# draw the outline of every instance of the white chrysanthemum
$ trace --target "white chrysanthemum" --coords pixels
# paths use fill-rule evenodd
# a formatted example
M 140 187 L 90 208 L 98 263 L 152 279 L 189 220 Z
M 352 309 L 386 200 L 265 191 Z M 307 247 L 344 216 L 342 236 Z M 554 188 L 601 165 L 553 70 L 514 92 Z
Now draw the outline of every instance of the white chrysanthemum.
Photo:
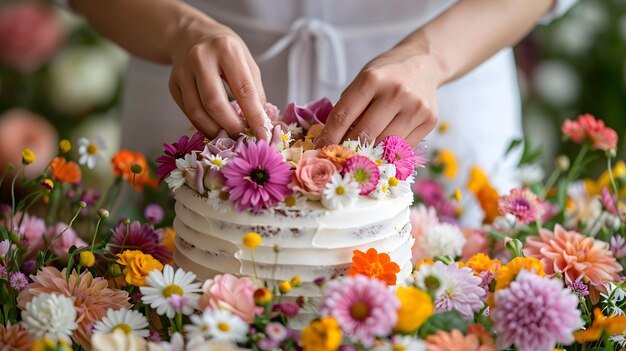
M 186 173 L 188 169 L 197 168 L 197 153 L 193 152 L 190 154 L 185 154 L 184 158 L 180 158 L 176 159 L 176 163 L 177 169 L 173 170 L 165 179 L 167 184 L 170 189 L 175 190 L 184 184 L 186 180 Z
M 102 152 L 107 149 L 105 140 L 101 136 L 97 136 L 93 141 L 89 141 L 87 138 L 83 137 L 78 140 L 79 165 L 86 165 L 89 169 L 93 169 L 96 165 L 96 162 L 102 160 L 103 156 Z
M 237 316 L 226 310 L 214 310 L 210 311 L 205 311 L 201 317 L 209 328 L 209 332 L 211 337 L 216 340 L 221 340 L 237 342 L 242 342 L 246 340 L 246 336 L 249 327 L 247 323 Z
M 543 180 L 545 173 L 541 165 L 537 164 L 525 164 L 520 166 L 517 170 L 516 177 L 521 184 L 528 185 L 532 184 L 537 183 Z
M 148 286 L 139 288 L 142 295 L 142 300 L 145 304 L 149 304 L 152 308 L 156 309 L 157 314 L 166 316 L 169 318 L 174 318 L 176 314 L 176 310 L 168 300 L 173 295 L 177 295 L 184 298 L 185 304 L 180 308 L 180 312 L 186 315 L 192 314 L 197 305 L 199 297 L 197 293 L 201 291 L 199 282 L 194 282 L 196 275 L 190 272 L 186 272 L 181 269 L 174 270 L 172 266 L 166 265 L 162 272 L 158 270 L 152 270 L 146 279 Z
M 28 303 L 22 313 L 23 325 L 26 331 L 37 339 L 48 338 L 55 341 L 63 340 L 67 342 L 71 342 L 70 336 L 77 327 L 76 320 L 77 313 L 72 300 L 65 296 L 57 294 L 47 294 L 43 293 L 36 296 Z
M 228 163 L 228 159 L 223 157 L 219 155 L 214 155 L 212 154 L 208 156 L 208 157 L 205 161 L 206 164 L 212 169 L 218 171 L 224 166 Z
M 213 208 L 217 209 L 222 212 L 226 212 L 232 208 L 232 204 L 228 200 L 228 193 L 217 189 L 213 190 L 209 190 L 207 194 L 207 201 Z
M 346 174 L 343 178 L 339 173 L 335 173 L 331 178 L 331 181 L 327 183 L 321 197 L 321 202 L 324 207 L 332 210 L 352 207 L 357 201 L 359 196 L 360 190 L 358 183 L 352 179 L 351 174 Z
M 94 325 L 94 331 L 105 334 L 112 333 L 114 330 L 119 329 L 123 331 L 127 334 L 133 333 L 144 338 L 149 336 L 148 326 L 148 322 L 145 316 L 137 311 L 136 311 L 123 308 L 118 310 L 108 309 L 106 315 Z
M 456 257 L 462 255 L 462 250 L 466 242 L 466 239 L 461 230 L 456 226 L 446 223 L 440 223 L 428 229 L 425 234 L 418 239 L 421 251 L 428 255 L 429 258 L 433 258 L 439 256 L 447 256 Z
M 440 271 L 433 268 L 433 265 L 424 263 L 420 265 L 418 270 L 413 272 L 413 277 L 410 279 L 407 278 L 406 285 L 412 285 L 424 291 L 431 292 L 434 296 L 438 296 L 442 294 L 444 289 L 447 284 L 446 280 L 446 276 Z

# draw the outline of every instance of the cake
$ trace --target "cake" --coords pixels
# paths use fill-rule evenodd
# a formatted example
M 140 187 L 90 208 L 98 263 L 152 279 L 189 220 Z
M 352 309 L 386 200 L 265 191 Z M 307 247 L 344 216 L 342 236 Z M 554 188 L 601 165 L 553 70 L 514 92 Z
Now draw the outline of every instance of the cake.
M 414 199 L 410 187 L 418 157 L 402 138 L 390 136 L 378 144 L 356 141 L 351 141 L 317 150 L 313 149 L 312 139 L 321 131 L 332 104 L 324 99 L 305 106 L 289 105 L 283 115 L 279 116 L 278 109 L 270 105 L 266 109 L 271 119 L 269 142 L 245 134 L 233 140 L 224 133 L 210 141 L 197 134 L 190 138 L 184 137 L 177 143 L 166 145 L 166 154 L 157 160 L 162 164 L 160 172 L 174 193 L 176 218 L 173 224 L 176 232 L 174 260 L 178 266 L 194 273 L 201 279 L 208 279 L 218 274 L 230 274 L 255 277 L 267 282 L 289 280 L 298 275 L 301 283 L 289 293 L 293 296 L 316 297 L 322 293 L 315 283 L 319 279 L 346 274 L 356 251 L 365 252 L 373 248 L 378 253 L 385 253 L 397 264 L 396 281 L 402 282 L 412 271 L 411 250 L 413 241 L 408 211 Z M 253 231 L 262 238 L 260 245 L 252 250 L 243 245 L 242 238 Z

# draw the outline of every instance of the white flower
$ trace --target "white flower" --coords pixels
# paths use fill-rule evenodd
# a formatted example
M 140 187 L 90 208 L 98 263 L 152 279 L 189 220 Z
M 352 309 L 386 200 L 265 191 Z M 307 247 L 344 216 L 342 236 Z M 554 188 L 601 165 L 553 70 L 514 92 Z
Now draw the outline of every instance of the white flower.
M 12 246 L 9 240 L 8 239 L 6 240 L 0 241 L 0 258 L 4 258 L 4 257 L 7 253 L 8 252 L 10 247 Z
M 150 343 L 148 345 L 150 351 L 185 351 L 185 346 L 183 336 L 179 333 L 175 332 L 171 337 L 169 342 Z
M 244 138 L 244 141 L 253 143 L 257 141 L 257 139 L 252 130 L 248 129 L 246 129 L 242 134 L 241 132 L 239 136 Z M 269 138 L 268 139 L 269 141 Z
M 93 347 L 93 351 L 147 351 L 145 340 L 139 336 L 133 333 L 127 333 L 119 328 L 109 333 L 94 332 L 91 341 Z
M 288 133 L 289 131 L 291 134 L 292 135 L 300 135 L 303 131 L 302 127 L 301 127 L 296 123 L 292 123 L 287 126 Z
M 277 149 L 280 153 L 281 152 L 285 150 L 288 149 L 293 141 L 292 137 L 292 133 L 288 131 L 287 133 L 281 133 L 281 138 L 280 142 L 277 143 Z
M 103 333 L 106 334 L 111 333 L 118 329 L 120 329 L 127 334 L 132 333 L 144 338 L 149 336 L 148 326 L 148 322 L 145 316 L 137 311 L 136 311 L 123 308 L 119 310 L 108 309 L 106 315 L 94 325 L 95 332 Z
M 622 315 L 626 314 L 624 309 L 626 302 L 624 299 L 626 299 L 626 292 L 623 288 L 621 284 L 616 284 L 612 282 L 607 284 L 606 285 L 607 293 L 601 293 L 602 301 L 603 306 L 602 311 L 610 316 L 615 315 Z
M 343 142 L 342 146 L 346 148 L 356 152 L 358 149 L 360 144 L 358 140 L 347 140 Z
M 587 226 L 586 234 L 595 235 L 605 223 L 605 216 L 603 215 L 602 206 L 599 196 L 589 196 L 584 183 L 585 182 L 579 181 L 570 185 L 567 191 L 573 205 L 572 207 L 566 210 L 566 227 L 577 227 L 580 222 L 584 222 Z
M 190 316 L 191 323 L 184 326 L 185 331 L 188 339 L 193 340 L 200 339 L 205 340 L 211 338 L 211 327 L 205 317 L 204 312 L 201 316 L 196 314 Z
M 250 349 L 239 348 L 236 344 L 231 343 L 233 342 L 218 340 L 210 340 L 196 339 L 189 341 L 187 346 L 186 351 L 245 351 Z
M 378 199 L 383 199 L 389 196 L 400 197 L 405 194 L 412 192 L 410 186 L 414 181 L 414 175 L 409 176 L 404 182 L 396 178 L 396 169 L 394 165 L 390 164 L 384 164 L 379 167 L 380 178 L 376 188 L 370 195 L 372 197 Z
M 220 340 L 238 342 L 242 342 L 246 340 L 246 336 L 249 327 L 247 323 L 237 316 L 226 310 L 219 309 L 210 311 L 208 310 L 203 313 L 202 318 L 209 328 L 209 333 L 213 339 Z
M 433 258 L 437 256 L 447 256 L 456 257 L 462 255 L 462 250 L 466 242 L 466 239 L 461 230 L 456 226 L 446 223 L 439 223 L 428 229 L 425 234 L 421 236 L 418 240 L 421 250 L 428 255 L 428 258 Z
M 199 282 L 193 283 L 197 276 L 190 272 L 186 272 L 181 269 L 174 270 L 172 266 L 166 265 L 161 273 L 159 270 L 152 270 L 146 279 L 147 287 L 139 287 L 142 294 L 142 300 L 145 304 L 149 304 L 152 308 L 156 309 L 157 314 L 166 316 L 169 318 L 174 318 L 176 314 L 176 310 L 171 305 L 168 299 L 175 294 L 186 298 L 186 304 L 181 308 L 181 312 L 186 315 L 190 315 L 197 306 L 199 297 L 198 292 L 201 291 Z
M 176 163 L 177 169 L 173 170 L 165 179 L 166 183 L 167 183 L 169 188 L 174 191 L 184 184 L 186 180 L 186 174 L 188 169 L 197 168 L 197 152 L 193 152 L 190 154 L 185 154 L 184 158 L 180 158 L 176 159 Z
M 352 207 L 357 201 L 359 196 L 360 190 L 358 183 L 353 180 L 350 174 L 346 174 L 343 178 L 339 173 L 335 173 L 331 178 L 331 181 L 327 183 L 324 190 L 321 198 L 321 202 L 324 207 L 332 210 Z
M 367 141 L 359 142 L 359 146 L 357 152 L 359 154 L 367 157 L 371 160 L 378 163 L 378 164 L 382 164 L 382 161 L 384 149 L 381 143 L 377 144 L 374 142 L 368 143 Z
M 414 336 L 406 335 L 393 335 L 391 342 L 385 341 L 381 344 L 373 348 L 372 351 L 394 351 L 398 350 L 409 351 L 426 351 L 426 343 L 422 340 L 418 339 Z
M 79 164 L 83 165 L 87 165 L 88 169 L 93 169 L 98 161 L 102 160 L 103 156 L 101 152 L 107 150 L 106 143 L 101 136 L 97 136 L 91 143 L 87 138 L 83 137 L 78 140 L 78 152 L 80 156 L 79 160 Z
M 67 342 L 71 342 L 70 336 L 77 327 L 76 320 L 77 313 L 72 300 L 65 296 L 57 294 L 47 294 L 43 293 L 36 296 L 28 303 L 22 313 L 23 325 L 26 331 L 37 339 L 48 338 L 56 341 L 63 340 Z
M 520 166 L 517 170 L 517 178 L 519 182 L 525 185 L 537 183 L 544 179 L 545 173 L 542 167 L 538 164 L 525 164 Z
M 222 212 L 226 212 L 232 208 L 232 204 L 228 200 L 228 193 L 222 191 L 218 189 L 209 190 L 207 194 L 207 201 L 213 208 L 217 209 Z
M 211 154 L 205 161 L 206 164 L 212 169 L 218 171 L 224 166 L 228 163 L 228 159 L 223 157 L 219 155 L 215 155 Z
M 445 286 L 447 285 L 446 276 L 439 270 L 434 269 L 434 266 L 430 264 L 421 264 L 418 270 L 414 271 L 412 279 L 407 278 L 406 285 L 413 285 L 424 291 L 431 292 L 434 296 L 438 296 L 442 294 Z

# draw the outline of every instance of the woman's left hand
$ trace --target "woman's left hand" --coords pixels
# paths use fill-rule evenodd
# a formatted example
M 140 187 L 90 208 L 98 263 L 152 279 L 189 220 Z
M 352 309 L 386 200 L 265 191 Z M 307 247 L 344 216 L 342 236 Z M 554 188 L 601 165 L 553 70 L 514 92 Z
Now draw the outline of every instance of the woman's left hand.
M 324 130 L 316 140 L 316 147 L 339 143 L 343 140 L 356 140 L 379 141 L 390 135 L 398 135 L 405 138 L 412 146 L 418 145 L 426 135 L 434 129 L 437 123 L 437 103 L 436 94 L 439 83 L 437 67 L 433 58 L 428 55 L 418 54 L 414 47 L 401 44 L 376 58 L 366 65 L 344 92 L 330 114 Z

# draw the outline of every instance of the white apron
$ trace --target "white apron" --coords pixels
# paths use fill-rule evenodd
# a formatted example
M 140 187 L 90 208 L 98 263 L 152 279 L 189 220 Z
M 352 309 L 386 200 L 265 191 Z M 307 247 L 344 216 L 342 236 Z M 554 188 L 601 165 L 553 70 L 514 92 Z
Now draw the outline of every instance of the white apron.
M 283 109 L 290 100 L 302 103 L 325 96 L 336 102 L 341 92 L 367 62 L 393 46 L 403 38 L 454 4 L 455 0 L 190 0 L 191 4 L 232 29 L 241 36 L 258 62 L 268 100 Z M 463 187 L 470 167 L 475 164 L 486 170 L 499 190 L 506 191 L 516 185 L 514 174 L 515 159 L 502 157 L 511 140 L 522 137 L 520 100 L 513 54 L 511 48 L 506 48 L 463 77 L 441 88 L 438 95 L 439 119 L 451 126 L 444 135 L 434 133 L 425 140 L 428 147 L 452 149 L 460 161 L 460 174 L 452 186 Z M 123 103 L 123 147 L 151 154 L 159 151 L 162 143 L 175 141 L 181 134 L 189 131 L 190 124 L 171 98 L 168 90 L 169 68 L 133 58 L 125 84 Z

